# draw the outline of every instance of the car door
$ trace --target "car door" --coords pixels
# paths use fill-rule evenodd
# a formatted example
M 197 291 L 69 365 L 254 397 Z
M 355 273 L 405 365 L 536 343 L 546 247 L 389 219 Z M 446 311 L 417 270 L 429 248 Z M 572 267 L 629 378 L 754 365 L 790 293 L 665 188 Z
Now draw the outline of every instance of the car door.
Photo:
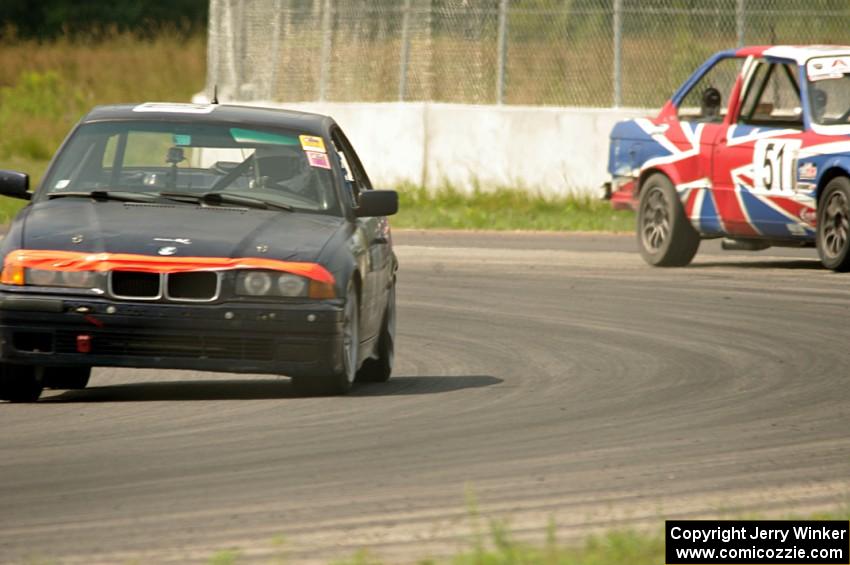
M 755 58 L 750 60 L 744 73 L 744 80 L 737 109 L 725 135 L 720 138 L 714 149 L 712 180 L 720 220 L 727 234 L 745 237 L 784 239 L 810 235 L 807 225 L 791 211 L 799 206 L 789 206 L 795 195 L 797 153 L 802 144 L 803 122 L 799 69 L 795 62 L 777 59 Z
M 655 139 L 667 142 L 672 156 L 658 160 L 662 168 L 666 165 L 665 161 L 670 161 L 670 174 L 681 199 L 685 213 L 697 231 L 704 235 L 717 235 L 724 232 L 718 220 L 717 207 L 712 194 L 711 163 L 714 147 L 727 129 L 734 96 L 745 59 L 728 53 L 707 63 L 708 68 L 701 73 L 697 72 L 674 96 L 671 109 L 657 127 L 663 134 L 663 139 L 656 134 Z
M 362 291 L 361 322 L 362 338 L 367 339 L 373 337 L 379 333 L 391 274 L 391 244 L 388 220 L 384 217 L 355 218 L 355 237 L 363 247 L 364 251 L 361 261 Z M 359 203 L 359 196 L 363 191 L 372 190 L 372 185 L 354 149 L 340 128 L 337 126 L 332 130 L 331 137 L 340 159 L 346 188 L 344 196 L 347 205 L 354 211 Z

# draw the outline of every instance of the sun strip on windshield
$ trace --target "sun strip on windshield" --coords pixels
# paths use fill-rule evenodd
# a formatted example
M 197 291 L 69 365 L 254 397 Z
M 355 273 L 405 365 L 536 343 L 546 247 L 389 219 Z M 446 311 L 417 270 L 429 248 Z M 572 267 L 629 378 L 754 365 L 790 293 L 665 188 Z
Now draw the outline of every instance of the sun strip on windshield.
M 0 282 L 4 284 L 16 284 L 11 275 L 22 268 L 62 271 L 110 271 L 114 270 L 156 273 L 172 273 L 198 271 L 216 271 L 242 269 L 263 269 L 290 273 L 323 283 L 333 284 L 335 279 L 332 274 L 319 264 L 307 262 L 295 262 L 253 257 L 240 258 L 151 256 L 138 254 L 110 253 L 93 253 L 53 250 L 15 250 L 6 255 L 2 276 Z

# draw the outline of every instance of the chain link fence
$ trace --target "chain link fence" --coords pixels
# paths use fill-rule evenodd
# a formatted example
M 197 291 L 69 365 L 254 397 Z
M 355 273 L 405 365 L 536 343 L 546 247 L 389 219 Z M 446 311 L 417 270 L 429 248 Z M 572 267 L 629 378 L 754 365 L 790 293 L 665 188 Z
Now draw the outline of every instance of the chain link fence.
M 222 100 L 295 102 L 312 101 L 366 102 L 391 101 L 428 101 L 464 103 L 615 107 L 658 107 L 711 52 L 746 44 L 777 44 L 850 43 L 850 1 L 841 0 L 210 0 L 207 93 L 216 85 Z

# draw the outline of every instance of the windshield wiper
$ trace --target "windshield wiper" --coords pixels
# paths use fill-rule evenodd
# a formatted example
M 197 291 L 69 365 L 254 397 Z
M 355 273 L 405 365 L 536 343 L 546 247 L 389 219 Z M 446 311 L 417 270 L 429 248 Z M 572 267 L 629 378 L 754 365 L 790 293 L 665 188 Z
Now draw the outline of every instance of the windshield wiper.
M 95 191 L 80 191 L 54 192 L 47 195 L 48 199 L 64 197 L 85 197 L 103 201 L 109 200 L 131 202 L 151 202 L 155 200 L 156 194 L 121 191 L 93 190 Z
M 266 209 L 272 208 L 281 210 L 294 211 L 291 206 L 251 197 L 236 195 L 231 193 L 215 192 L 211 191 L 206 193 L 196 194 L 177 192 L 161 192 L 157 195 L 171 200 L 197 202 L 207 204 L 219 205 L 222 204 L 230 204 L 241 205 L 253 208 Z

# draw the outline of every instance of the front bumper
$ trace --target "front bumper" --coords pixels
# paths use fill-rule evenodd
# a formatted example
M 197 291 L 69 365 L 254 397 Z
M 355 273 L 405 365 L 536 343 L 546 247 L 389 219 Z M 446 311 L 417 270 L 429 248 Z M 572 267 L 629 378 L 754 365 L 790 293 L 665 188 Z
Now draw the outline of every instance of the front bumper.
M 613 209 L 618 210 L 630 210 L 637 211 L 638 207 L 638 202 L 636 190 L 637 183 L 636 179 L 629 177 L 613 177 L 611 181 L 604 183 L 603 188 L 604 194 L 603 199 L 610 201 Z
M 290 376 L 318 376 L 338 371 L 342 366 L 343 307 L 341 301 L 331 300 L 302 303 L 258 303 L 226 302 L 214 304 L 178 304 L 117 301 L 101 298 L 64 296 L 60 297 L 0 292 L 0 359 L 7 362 L 47 366 L 100 366 L 184 369 L 230 372 L 283 374 Z

